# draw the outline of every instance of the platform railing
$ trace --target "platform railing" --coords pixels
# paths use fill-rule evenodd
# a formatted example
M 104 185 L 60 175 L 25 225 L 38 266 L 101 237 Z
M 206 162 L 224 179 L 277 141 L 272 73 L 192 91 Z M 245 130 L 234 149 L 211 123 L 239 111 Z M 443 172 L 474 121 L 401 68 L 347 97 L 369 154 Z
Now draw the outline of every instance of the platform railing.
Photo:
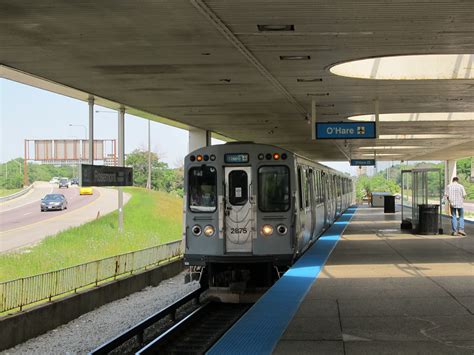
M 0 313 L 14 309 L 21 311 L 24 307 L 43 301 L 50 301 L 55 297 L 77 292 L 81 288 L 100 285 L 99 283 L 138 272 L 173 260 L 183 255 L 183 248 L 182 241 L 181 240 L 141 250 L 114 256 L 54 271 L 50 272 L 0 283 Z

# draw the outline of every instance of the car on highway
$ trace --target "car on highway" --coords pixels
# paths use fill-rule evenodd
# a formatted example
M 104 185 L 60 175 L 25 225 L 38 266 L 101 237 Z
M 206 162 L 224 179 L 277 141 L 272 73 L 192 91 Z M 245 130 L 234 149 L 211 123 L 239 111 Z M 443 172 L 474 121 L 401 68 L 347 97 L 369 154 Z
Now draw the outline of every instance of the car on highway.
M 59 183 L 59 177 L 54 177 L 48 182 L 51 184 L 55 184 Z
M 69 188 L 69 180 L 66 178 L 61 178 L 59 181 L 59 188 Z
M 79 185 L 79 178 L 75 177 L 73 177 L 70 182 L 70 185 Z
M 63 194 L 48 194 L 42 199 L 41 200 L 41 212 L 47 211 L 50 210 L 62 210 L 67 209 L 68 205 L 68 202 L 66 198 Z
M 93 195 L 93 191 L 92 187 L 81 187 L 79 193 L 80 191 L 80 195 Z

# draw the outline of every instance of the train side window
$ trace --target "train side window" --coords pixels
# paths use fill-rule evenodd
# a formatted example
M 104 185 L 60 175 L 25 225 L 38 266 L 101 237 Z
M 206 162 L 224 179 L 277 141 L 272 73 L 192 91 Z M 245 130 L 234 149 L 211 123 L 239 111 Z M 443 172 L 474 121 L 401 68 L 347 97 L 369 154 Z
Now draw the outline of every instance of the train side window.
M 302 183 L 302 178 L 301 167 L 298 167 L 297 171 L 298 173 L 298 182 L 299 200 L 299 208 L 302 209 L 303 209 L 303 192 Z
M 287 212 L 290 208 L 290 183 L 289 168 L 286 166 L 261 166 L 258 171 L 258 203 L 259 207 L 262 212 Z
M 316 172 L 316 176 L 317 194 L 317 199 L 318 203 L 321 203 L 322 201 L 322 197 L 321 180 L 321 172 L 319 171 Z
M 311 202 L 310 199 L 311 183 L 310 185 L 311 171 L 309 170 L 305 170 L 305 175 L 304 173 L 305 179 L 305 208 L 310 207 Z
M 188 195 L 189 209 L 193 212 L 215 212 L 217 205 L 217 173 L 215 167 L 203 166 L 201 167 L 194 167 L 189 170 L 189 183 L 188 181 L 189 189 Z
M 229 173 L 229 201 L 231 205 L 245 205 L 248 200 L 248 177 L 246 172 L 242 170 L 234 170 Z

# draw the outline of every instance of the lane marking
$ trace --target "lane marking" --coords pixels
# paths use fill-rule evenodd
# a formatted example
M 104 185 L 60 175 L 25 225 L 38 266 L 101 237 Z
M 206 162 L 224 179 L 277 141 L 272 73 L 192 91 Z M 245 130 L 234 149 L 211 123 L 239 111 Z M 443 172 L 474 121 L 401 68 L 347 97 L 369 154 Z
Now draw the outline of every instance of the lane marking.
M 40 198 L 39 200 L 35 200 L 15 207 L 0 211 L 0 214 L 4 214 L 3 213 L 18 209 L 19 208 L 29 205 L 31 205 L 37 203 L 42 199 Z M 50 191 L 45 194 L 53 193 L 54 187 L 51 187 Z M 32 193 L 34 192 L 33 190 Z M 39 191 L 38 189 L 37 191 Z
M 99 193 L 99 196 L 94 200 L 85 205 L 80 207 L 76 209 L 71 210 L 67 209 L 67 212 L 57 216 L 49 218 L 39 221 L 20 227 L 14 229 L 10 229 L 5 231 L 0 231 L 0 236 L 10 232 L 22 230 L 30 228 L 32 226 L 46 222 L 52 221 L 53 220 L 55 221 L 59 219 L 64 219 L 64 217 L 68 218 L 69 216 L 69 211 L 72 213 L 83 209 L 97 203 L 101 198 L 102 194 Z
M 34 212 L 30 212 L 23 214 L 23 216 L 25 216 L 33 213 Z

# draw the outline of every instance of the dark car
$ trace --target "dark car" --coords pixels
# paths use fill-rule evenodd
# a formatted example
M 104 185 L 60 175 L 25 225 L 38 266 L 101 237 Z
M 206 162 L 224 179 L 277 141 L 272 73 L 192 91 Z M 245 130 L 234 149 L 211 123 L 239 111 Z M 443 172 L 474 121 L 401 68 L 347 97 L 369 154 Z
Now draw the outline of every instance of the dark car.
M 70 182 L 71 185 L 79 185 L 79 178 L 75 177 L 76 178 L 72 178 Z
M 41 211 L 56 210 L 62 210 L 67 209 L 68 203 L 66 197 L 62 194 L 47 194 L 41 201 Z
M 62 187 L 69 188 L 69 180 L 66 178 L 61 178 L 59 181 L 59 188 L 64 188 Z

